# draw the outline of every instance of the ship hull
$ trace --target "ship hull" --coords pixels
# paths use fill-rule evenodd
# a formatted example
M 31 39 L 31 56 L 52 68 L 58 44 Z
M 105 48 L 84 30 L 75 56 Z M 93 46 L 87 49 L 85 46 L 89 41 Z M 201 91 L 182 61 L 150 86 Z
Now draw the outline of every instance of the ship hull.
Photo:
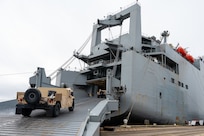
M 201 80 L 202 74 L 199 74 L 200 70 L 195 68 L 188 62 L 182 58 L 179 54 L 174 54 L 177 56 L 177 60 L 183 62 L 180 66 L 180 73 L 178 74 L 165 68 L 161 65 L 153 61 L 149 58 L 145 56 L 134 51 L 130 51 L 123 53 L 122 65 L 121 80 L 121 84 L 127 86 L 127 91 L 121 98 L 121 107 L 120 112 L 130 112 L 132 119 L 145 119 L 149 120 L 153 122 L 164 124 L 171 124 L 175 123 L 182 124 L 189 120 L 196 119 L 204 119 L 204 109 L 202 106 L 202 97 L 204 94 L 202 90 L 202 84 L 196 81 Z M 179 82 L 183 85 L 178 84 Z

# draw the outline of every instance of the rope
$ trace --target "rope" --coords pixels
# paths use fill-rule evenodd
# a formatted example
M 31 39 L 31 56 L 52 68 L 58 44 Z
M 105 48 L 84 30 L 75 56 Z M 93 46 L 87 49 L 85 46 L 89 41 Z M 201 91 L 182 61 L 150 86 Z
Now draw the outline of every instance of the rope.
M 134 103 L 133 102 L 130 110 L 126 119 L 128 120 L 126 121 L 128 121 L 132 112 L 134 104 L 135 104 L 135 101 Z
M 53 80 L 56 76 L 57 75 L 53 76 L 53 75 L 57 73 L 60 69 L 63 69 L 63 66 L 66 70 L 67 68 L 75 59 L 74 55 L 73 57 L 72 55 L 70 58 L 57 69 L 48 76 L 53 78 L 50 79 Z M 86 46 L 90 40 L 92 35 L 92 32 L 82 46 L 78 49 L 76 53 L 79 54 L 81 53 Z
M 119 47 L 117 49 L 115 58 L 114 63 L 115 63 L 113 69 L 113 75 L 115 78 L 117 67 L 116 62 L 117 64 L 119 57 Z M 121 44 L 121 40 L 122 30 L 122 24 L 120 27 L 120 34 L 118 44 L 119 45 Z

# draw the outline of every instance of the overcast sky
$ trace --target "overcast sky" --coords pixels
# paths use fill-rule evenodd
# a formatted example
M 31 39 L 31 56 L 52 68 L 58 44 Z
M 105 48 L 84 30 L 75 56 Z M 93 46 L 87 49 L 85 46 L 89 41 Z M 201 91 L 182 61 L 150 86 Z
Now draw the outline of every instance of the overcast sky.
M 31 75 L 36 71 L 37 67 L 44 67 L 48 76 L 51 73 L 72 56 L 74 50 L 77 50 L 81 46 L 91 33 L 93 23 L 95 23 L 97 19 L 101 19 L 111 13 L 120 10 L 120 7 L 124 7 L 135 2 L 134 0 L 91 0 L 81 1 L 77 0 L 73 1 L 67 0 L 0 0 L 0 81 L 0 101 L 16 98 L 16 91 L 24 91 L 29 87 L 28 80 Z M 160 38 L 160 33 L 164 30 L 169 30 L 170 32 L 169 43 L 172 43 L 175 47 L 179 42 L 184 48 L 188 47 L 188 52 L 192 54 L 195 57 L 204 55 L 203 49 L 204 15 L 203 0 L 197 0 L 193 1 L 187 0 L 138 0 L 141 6 L 142 20 L 142 33 L 150 36 L 154 35 L 158 38 Z M 71 66 L 73 69 L 75 66 Z M 87 48 L 88 51 L 89 46 Z

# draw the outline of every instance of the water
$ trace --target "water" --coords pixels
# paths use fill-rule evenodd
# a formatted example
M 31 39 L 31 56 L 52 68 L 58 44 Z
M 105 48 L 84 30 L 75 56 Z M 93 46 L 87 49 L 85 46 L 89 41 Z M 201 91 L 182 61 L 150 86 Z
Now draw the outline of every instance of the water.
M 0 98 L 0 102 L 10 101 L 11 100 L 15 98 Z
M 0 97 L 0 102 L 8 101 L 5 99 L 1 99 Z

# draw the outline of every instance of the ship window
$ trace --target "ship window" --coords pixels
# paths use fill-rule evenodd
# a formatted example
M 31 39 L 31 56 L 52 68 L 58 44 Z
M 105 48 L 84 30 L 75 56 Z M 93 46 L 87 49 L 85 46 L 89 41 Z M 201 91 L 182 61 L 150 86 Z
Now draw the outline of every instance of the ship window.
M 178 86 L 181 86 L 181 82 L 179 80 L 178 82 Z
M 162 93 L 161 92 L 159 94 L 161 100 L 162 96 Z
M 188 85 L 185 85 L 186 89 L 188 89 Z
M 177 74 L 179 74 L 179 65 L 175 62 L 169 58 L 165 56 L 164 57 L 163 59 L 165 60 L 163 60 L 164 64 L 165 67 L 171 71 Z
M 174 83 L 175 83 L 175 82 L 174 78 L 171 78 L 171 82 Z

